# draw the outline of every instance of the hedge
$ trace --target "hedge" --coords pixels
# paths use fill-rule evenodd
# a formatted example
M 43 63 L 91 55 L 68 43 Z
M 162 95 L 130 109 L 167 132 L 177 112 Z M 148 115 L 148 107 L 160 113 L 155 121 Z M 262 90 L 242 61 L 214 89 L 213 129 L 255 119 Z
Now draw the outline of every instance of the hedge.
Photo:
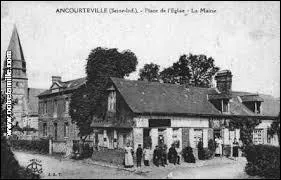
M 254 176 L 258 176 L 268 178 L 275 178 L 279 179 L 280 177 L 280 147 L 278 147 L 267 145 L 250 145 L 245 148 L 245 155 L 247 159 L 248 162 L 245 168 L 246 173 L 249 175 Z
M 95 161 L 101 161 L 114 164 L 117 165 L 123 165 L 125 156 L 125 151 L 121 149 L 109 149 L 103 148 L 105 149 L 101 149 L 98 151 L 94 151 L 92 155 L 92 159 Z
M 41 139 L 39 140 L 9 140 L 9 142 L 12 148 L 19 150 L 35 151 L 39 153 L 47 154 L 49 151 L 49 141 L 45 139 Z

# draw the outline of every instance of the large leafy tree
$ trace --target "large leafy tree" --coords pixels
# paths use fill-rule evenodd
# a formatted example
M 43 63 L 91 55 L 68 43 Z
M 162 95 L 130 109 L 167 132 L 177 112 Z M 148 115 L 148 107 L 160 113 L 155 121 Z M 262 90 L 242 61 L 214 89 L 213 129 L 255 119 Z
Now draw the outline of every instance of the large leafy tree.
M 152 63 L 148 64 L 145 64 L 143 68 L 141 69 L 140 70 L 139 74 L 140 78 L 138 80 L 144 81 L 142 80 L 153 81 L 159 81 L 159 70 L 160 66 L 156 64 Z
M 109 77 L 113 77 L 124 78 L 125 76 L 129 76 L 130 73 L 136 70 L 137 58 L 135 54 L 131 51 L 127 50 L 120 52 L 115 48 L 110 49 L 98 47 L 91 51 L 87 59 L 86 70 L 87 77 L 86 78 L 87 80 L 85 85 L 80 87 L 76 92 L 72 94 L 70 105 L 70 115 L 72 119 L 76 124 L 80 131 L 80 135 L 85 137 L 92 132 L 90 125 L 92 121 L 93 117 L 104 119 L 106 115 L 106 104 L 107 97 L 106 86 L 109 80 Z
M 188 84 L 193 86 L 202 87 L 210 87 L 211 85 L 212 78 L 214 75 L 219 69 L 219 67 L 215 66 L 213 57 L 208 57 L 205 55 L 201 55 L 203 54 L 197 55 L 190 54 L 188 55 L 184 55 L 180 56 L 179 61 L 175 62 L 171 67 L 165 68 L 161 73 L 160 71 L 160 76 L 164 83 L 183 84 Z

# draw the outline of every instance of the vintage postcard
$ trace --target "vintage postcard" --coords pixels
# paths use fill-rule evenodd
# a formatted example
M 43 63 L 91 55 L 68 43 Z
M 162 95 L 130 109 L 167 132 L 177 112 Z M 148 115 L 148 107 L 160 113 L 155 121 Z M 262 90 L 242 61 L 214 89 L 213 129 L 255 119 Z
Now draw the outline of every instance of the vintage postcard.
M 280 178 L 280 2 L 269 1 L 249 2 L 233 2 L 229 1 L 213 2 L 204 1 L 172 2 L 123 1 L 117 2 L 62 1 L 38 2 L 1 1 L 1 179 L 66 179 L 70 178 L 85 179 L 163 179 L 222 179 Z

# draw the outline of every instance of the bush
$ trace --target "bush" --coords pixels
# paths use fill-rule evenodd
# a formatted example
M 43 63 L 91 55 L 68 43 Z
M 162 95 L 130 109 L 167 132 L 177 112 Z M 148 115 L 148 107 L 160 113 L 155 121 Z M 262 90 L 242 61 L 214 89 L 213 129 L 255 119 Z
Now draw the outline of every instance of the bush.
M 45 139 L 40 139 L 42 140 L 9 140 L 9 144 L 10 143 L 12 148 L 19 150 L 35 151 L 39 153 L 47 154 L 49 151 L 49 141 Z
M 211 150 L 207 148 L 205 148 L 203 149 L 204 153 L 204 160 L 213 158 L 214 156 L 214 151 Z
M 248 162 L 245 168 L 246 173 L 252 176 L 258 176 L 268 178 L 275 178 L 279 179 L 280 177 L 280 147 L 271 146 L 267 145 L 250 145 L 245 148 L 245 154 Z
M 216 145 L 214 140 L 212 139 L 211 138 L 208 142 L 208 149 L 214 153 L 216 148 Z
M 31 170 L 27 170 L 26 168 L 20 166 L 18 162 L 15 158 L 13 153 L 10 149 L 10 147 L 7 142 L 5 137 L 1 137 L 1 179 L 39 179 L 40 177 L 40 176 L 31 172 Z
M 189 147 L 184 148 L 182 152 L 183 157 L 185 162 L 191 163 L 195 163 L 195 157 L 194 157 L 192 148 L 188 146 Z
M 229 145 L 224 145 L 223 148 L 223 155 L 228 157 L 231 156 L 231 146 Z

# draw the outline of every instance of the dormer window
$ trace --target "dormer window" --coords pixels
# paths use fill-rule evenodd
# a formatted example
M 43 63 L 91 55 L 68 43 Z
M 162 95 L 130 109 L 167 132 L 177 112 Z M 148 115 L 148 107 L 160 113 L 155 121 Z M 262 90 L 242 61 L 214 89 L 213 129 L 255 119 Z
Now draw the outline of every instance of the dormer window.
M 108 111 L 112 112 L 116 112 L 116 91 L 112 90 L 109 91 L 108 100 Z
M 228 113 L 229 111 L 229 106 L 228 108 L 229 104 L 228 106 L 228 100 L 222 100 L 222 113 Z
M 59 88 L 61 88 L 55 83 L 50 87 L 52 88 L 50 88 L 52 93 L 54 93 L 59 92 Z
M 257 114 L 261 114 L 261 104 L 263 101 L 263 99 L 257 95 L 253 94 L 254 95 L 249 95 L 241 96 L 241 99 L 244 105 L 253 112 Z

